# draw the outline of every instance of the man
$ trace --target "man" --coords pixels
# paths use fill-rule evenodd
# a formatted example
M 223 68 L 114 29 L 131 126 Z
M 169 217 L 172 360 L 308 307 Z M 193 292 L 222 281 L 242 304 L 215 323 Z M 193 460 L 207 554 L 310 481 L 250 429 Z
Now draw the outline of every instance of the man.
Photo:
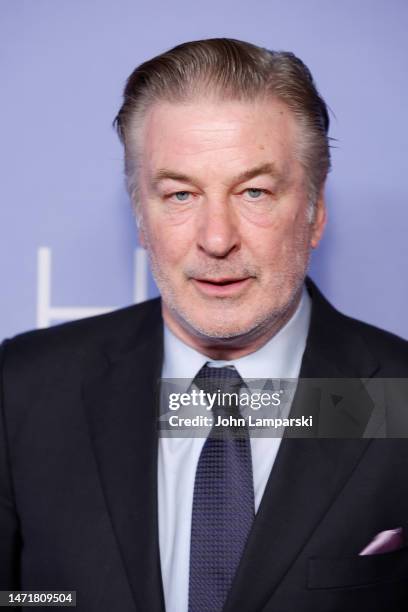
M 232 426 L 223 428 L 224 438 L 216 439 L 214 425 L 206 437 L 158 436 L 157 382 L 162 379 L 185 379 L 187 389 L 247 389 L 251 379 L 404 380 L 407 376 L 408 343 L 388 333 L 341 315 L 326 301 L 306 275 L 311 249 L 317 247 L 325 226 L 324 184 L 329 168 L 328 113 L 306 66 L 292 54 L 271 52 L 241 41 L 217 39 L 186 43 L 139 66 L 129 78 L 116 124 L 125 148 L 126 174 L 142 243 L 146 247 L 162 298 L 95 318 L 19 336 L 3 345 L 3 379 L 0 459 L 0 585 L 2 589 L 77 590 L 77 609 L 88 611 L 205 612 L 403 610 L 408 602 L 408 492 L 407 488 L 408 450 L 406 441 L 363 438 L 367 431 L 381 432 L 382 419 L 372 426 L 374 408 L 366 392 L 349 404 L 331 393 L 332 405 L 314 412 L 322 424 L 330 416 L 328 427 L 293 437 L 288 427 L 283 439 L 272 436 L 250 437 L 246 423 L 235 437 Z M 316 403 L 301 382 L 288 408 L 291 416 L 315 411 Z

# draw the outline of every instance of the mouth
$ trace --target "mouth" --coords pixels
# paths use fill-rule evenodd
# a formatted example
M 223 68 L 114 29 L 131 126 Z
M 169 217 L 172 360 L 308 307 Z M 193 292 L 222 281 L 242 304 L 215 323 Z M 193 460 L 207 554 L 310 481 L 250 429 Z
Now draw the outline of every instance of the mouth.
M 212 279 L 207 279 L 193 278 L 191 279 L 195 287 L 202 293 L 209 296 L 222 297 L 226 297 L 233 296 L 239 293 L 249 285 L 254 277 L 230 278 L 224 277 L 226 278 Z

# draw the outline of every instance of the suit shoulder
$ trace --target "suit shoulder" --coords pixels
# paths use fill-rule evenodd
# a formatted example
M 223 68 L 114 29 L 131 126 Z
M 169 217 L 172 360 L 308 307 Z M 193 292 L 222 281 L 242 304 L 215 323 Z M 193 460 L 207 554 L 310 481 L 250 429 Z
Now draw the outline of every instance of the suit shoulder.
M 161 305 L 159 297 L 142 303 L 123 308 L 104 314 L 65 323 L 42 329 L 25 332 L 6 341 L 7 353 L 17 359 L 22 358 L 26 360 L 37 360 L 43 356 L 51 356 L 62 352 L 67 353 L 82 353 L 98 351 L 113 353 L 125 350 L 127 346 L 143 343 L 148 336 L 149 330 L 161 323 Z
M 390 332 L 367 323 L 353 318 L 346 315 L 342 315 L 346 324 L 354 333 L 358 333 L 370 351 L 379 361 L 382 365 L 384 370 L 390 372 L 389 374 L 383 373 L 384 376 L 393 374 L 408 376 L 408 341 L 399 336 Z
M 348 376 L 370 376 L 372 372 L 376 371 L 378 377 L 391 378 L 408 378 L 408 342 L 394 334 L 362 321 L 358 320 L 340 312 L 327 300 L 309 277 L 305 282 L 312 299 L 312 310 L 311 323 L 308 341 L 309 347 L 313 347 L 315 360 L 324 354 L 324 359 L 336 363 L 336 367 Z

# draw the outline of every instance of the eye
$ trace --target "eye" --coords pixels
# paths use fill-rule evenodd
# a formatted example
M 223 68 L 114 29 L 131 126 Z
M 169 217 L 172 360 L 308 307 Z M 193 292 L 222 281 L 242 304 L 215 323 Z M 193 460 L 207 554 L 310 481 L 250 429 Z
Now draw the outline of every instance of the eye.
M 265 190 L 257 188 L 249 188 L 245 190 L 248 195 L 249 195 L 250 199 L 258 199 L 263 195 L 265 194 Z
M 173 196 L 176 200 L 180 202 L 184 202 L 188 200 L 190 195 L 191 195 L 190 192 L 186 191 L 178 191 L 173 194 Z

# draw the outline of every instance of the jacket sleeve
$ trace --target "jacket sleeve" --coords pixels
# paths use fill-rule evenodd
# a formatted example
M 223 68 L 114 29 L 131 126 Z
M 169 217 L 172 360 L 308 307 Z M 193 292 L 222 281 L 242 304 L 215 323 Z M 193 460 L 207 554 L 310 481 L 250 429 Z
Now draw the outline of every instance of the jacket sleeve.
M 10 464 L 5 415 L 5 397 L 6 391 L 3 378 L 5 351 L 7 342 L 0 346 L 0 590 L 19 590 L 19 566 L 21 543 L 18 518 L 15 506 L 13 491 L 13 487 L 10 470 Z

